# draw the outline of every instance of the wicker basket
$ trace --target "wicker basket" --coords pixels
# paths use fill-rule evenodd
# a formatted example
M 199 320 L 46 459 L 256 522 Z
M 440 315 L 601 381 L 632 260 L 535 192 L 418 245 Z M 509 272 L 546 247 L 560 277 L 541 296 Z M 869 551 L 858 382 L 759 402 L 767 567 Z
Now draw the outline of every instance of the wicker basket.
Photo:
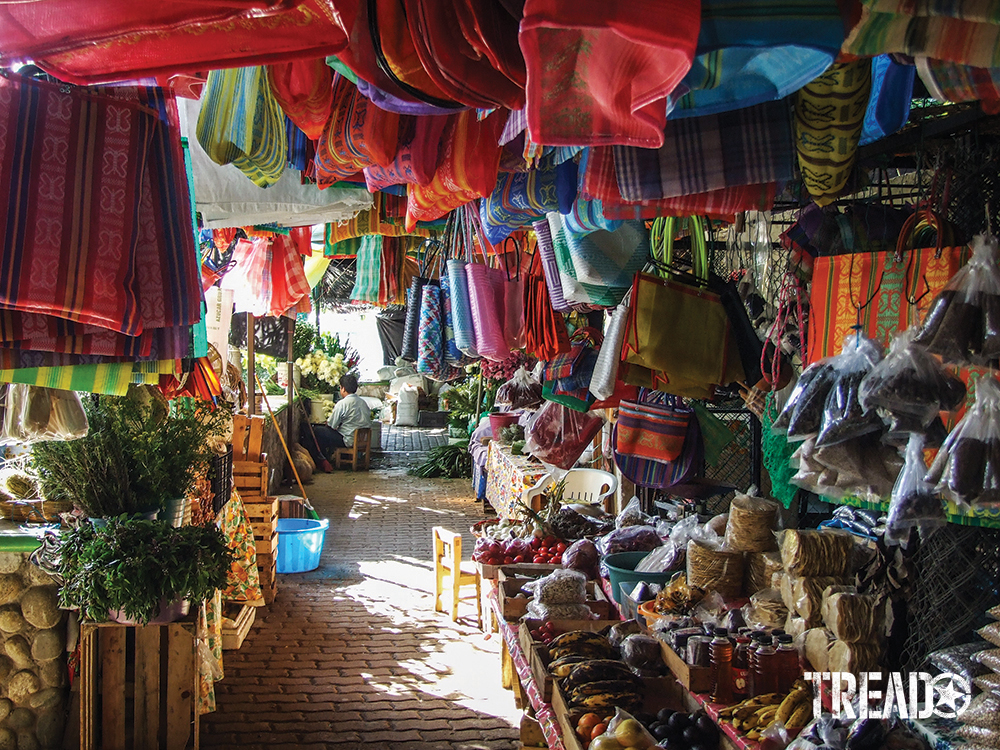
M 32 522 L 59 523 L 61 513 L 71 512 L 73 508 L 72 503 L 61 501 L 48 501 L 39 499 L 31 500 L 22 500 L 2 499 L 0 503 L 0 518 L 19 523 Z

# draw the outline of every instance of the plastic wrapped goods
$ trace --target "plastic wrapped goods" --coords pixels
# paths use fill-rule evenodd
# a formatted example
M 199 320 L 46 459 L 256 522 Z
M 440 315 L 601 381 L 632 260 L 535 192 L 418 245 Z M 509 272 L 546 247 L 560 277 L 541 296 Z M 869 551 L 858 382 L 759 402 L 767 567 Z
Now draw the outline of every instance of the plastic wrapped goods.
M 881 648 L 877 644 L 865 643 L 851 643 L 837 639 L 831 645 L 828 652 L 828 671 L 833 672 L 849 672 L 856 675 L 862 672 L 874 671 L 880 667 Z
M 827 628 L 812 628 L 805 631 L 803 638 L 805 656 L 814 671 L 824 672 L 829 671 L 829 652 L 832 645 L 835 641 L 833 634 Z
M 931 353 L 940 355 L 948 362 L 981 366 L 996 366 L 995 362 L 1000 356 L 1000 272 L 997 265 L 998 239 L 981 235 L 974 238 L 972 258 L 949 281 L 932 303 L 915 343 L 926 347 Z
M 779 507 L 778 503 L 772 500 L 740 494 L 737 494 L 730 505 L 725 531 L 726 546 L 735 551 L 760 552 L 776 549 L 776 545 L 773 533 L 776 527 Z
M 780 555 L 776 550 L 766 552 L 757 552 L 747 555 L 745 593 L 752 594 L 759 590 L 772 587 L 772 577 L 774 573 L 783 571 Z
M 562 563 L 565 568 L 575 570 L 580 572 L 590 579 L 596 579 L 600 577 L 600 555 L 595 544 L 590 539 L 580 539 L 569 546 L 562 555 Z
M 765 589 L 752 595 L 749 603 L 743 609 L 743 614 L 747 625 L 756 630 L 764 629 L 783 628 L 790 613 L 782 600 L 781 592 L 774 589 Z
M 843 576 L 849 573 L 854 543 L 854 538 L 850 533 L 831 529 L 817 530 L 792 530 L 779 532 L 779 547 L 783 564 L 787 573 L 797 576 Z
M 613 531 L 601 538 L 596 545 L 603 556 L 620 552 L 643 551 L 650 551 L 664 544 L 655 529 L 649 526 L 629 526 Z
M 782 582 L 782 595 L 790 611 L 806 620 L 810 627 L 817 625 L 822 621 L 822 615 L 823 593 L 827 588 L 844 582 L 842 578 L 827 576 L 787 576 Z
M 937 491 L 960 506 L 1000 504 L 1000 385 L 994 377 L 983 377 L 977 381 L 975 402 L 945 441 L 929 471 L 925 474 L 925 481 L 936 486 Z
M 786 633 L 796 638 L 803 635 L 809 628 L 806 620 L 801 617 L 795 617 L 789 614 L 784 625 L 784 629 Z
M 1000 674 L 1000 648 L 995 648 L 978 651 L 972 655 L 973 661 L 991 671 Z
M 498 406 L 506 407 L 510 410 L 538 407 L 542 402 L 542 386 L 522 365 L 514 374 L 512 378 L 499 387 L 496 394 L 495 403 Z
M 875 612 L 875 598 L 864 594 L 850 593 L 837 593 L 827 598 L 823 611 L 823 621 L 839 640 L 850 643 L 869 642 L 875 638 L 877 626 Z
M 918 433 L 912 433 L 907 446 L 904 466 L 897 480 L 892 493 L 885 535 L 886 542 L 890 544 L 908 539 L 911 528 L 915 527 L 920 530 L 921 536 L 925 536 L 928 531 L 947 524 L 947 519 L 941 499 L 932 485 L 925 481 L 927 471 L 923 456 L 925 437 Z
M 592 413 L 575 411 L 554 402 L 548 401 L 540 408 L 526 430 L 526 444 L 524 450 L 542 461 L 567 470 L 572 468 L 596 435 L 600 432 L 603 422 L 600 416 Z
M 972 699 L 968 707 L 960 716 L 960 720 L 963 724 L 995 731 L 1000 730 L 1000 699 L 988 692 L 983 692 Z
M 959 727 L 956 731 L 957 735 L 967 741 L 959 746 L 964 750 L 992 750 L 996 748 L 1000 748 L 1000 730 L 980 727 L 971 724 L 967 724 Z
M 927 661 L 938 670 L 959 675 L 971 682 L 974 677 L 986 673 L 988 669 L 977 657 L 983 646 L 981 640 L 976 642 L 960 644 L 935 651 L 927 655 Z
M 871 433 L 881 431 L 882 423 L 875 411 L 866 413 L 859 400 L 859 389 L 863 380 L 882 358 L 881 348 L 873 340 L 853 335 L 846 338 L 841 353 L 829 361 L 835 367 L 835 378 L 824 404 L 823 415 L 816 443 L 817 448 L 834 445 Z
M 905 421 L 918 429 L 927 428 L 940 411 L 953 411 L 964 403 L 967 389 L 961 380 L 942 366 L 940 362 L 922 347 L 912 344 L 918 330 L 911 328 L 894 338 L 888 355 L 871 370 L 862 382 L 859 391 L 859 401 L 866 411 L 881 409 L 895 419 Z
M 1000 622 L 995 622 L 976 630 L 977 634 L 994 645 L 1000 647 Z
M 564 568 L 554 571 L 550 574 L 538 580 L 535 585 L 535 600 L 546 605 L 573 603 L 584 603 L 586 599 L 586 587 L 587 577 L 582 573 Z
M 774 431 L 787 432 L 788 441 L 798 441 L 818 435 L 822 422 L 825 402 L 836 378 L 836 372 L 829 359 L 818 362 L 805 369 L 773 425 Z
M 995 697 L 1000 696 L 1000 674 L 992 673 L 978 676 L 973 679 L 973 683 L 982 691 L 991 693 Z
M 687 544 L 687 581 L 690 586 L 717 592 L 726 599 L 740 596 L 742 591 L 744 560 L 743 553 L 729 551 L 722 548 L 714 548 L 692 538 Z

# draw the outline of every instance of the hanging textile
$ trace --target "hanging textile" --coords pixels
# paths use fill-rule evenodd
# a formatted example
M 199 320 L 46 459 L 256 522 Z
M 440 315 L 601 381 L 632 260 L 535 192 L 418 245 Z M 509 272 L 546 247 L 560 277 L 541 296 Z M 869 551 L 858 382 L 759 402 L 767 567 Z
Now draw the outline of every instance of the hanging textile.
M 303 261 L 294 244 L 288 236 L 279 234 L 274 236 L 271 245 L 272 256 L 271 275 L 272 292 L 269 309 L 269 315 L 281 315 L 297 306 L 304 300 L 308 299 L 311 289 L 303 269 Z
M 186 23 L 191 7 L 205 8 L 205 2 L 179 4 L 163 3 L 161 8 L 129 0 L 97 5 L 47 0 L 43 3 L 4 4 L 1 25 L 8 31 L 16 26 L 22 31 L 30 29 L 35 38 L 22 45 L 5 45 L 2 65 L 31 60 L 61 80 L 82 85 L 112 81 L 132 80 L 163 74 L 194 73 L 208 70 L 273 63 L 296 58 L 320 58 L 343 50 L 348 41 L 340 10 L 349 10 L 349 4 L 339 3 L 336 9 L 329 0 L 304 0 L 245 4 L 228 2 L 214 4 L 223 14 L 220 18 L 199 23 Z M 81 30 L 103 28 L 97 39 Z M 154 18 L 153 24 L 147 27 L 141 19 Z M 80 22 L 81 11 L 87 18 Z
M 330 116 L 318 141 L 315 160 L 315 177 L 320 188 L 325 188 L 341 180 L 353 177 L 365 167 L 373 165 L 389 166 L 395 158 L 398 140 L 399 116 L 376 107 L 367 99 L 359 93 L 357 87 L 344 77 L 336 76 L 333 88 L 333 102 Z
M 844 40 L 844 27 L 836 0 L 801 0 L 795 4 L 770 0 L 746 0 L 737 4 L 724 0 L 703 0 L 696 58 L 678 90 L 670 98 L 670 118 L 694 117 L 747 107 L 767 101 L 782 99 L 818 76 L 832 63 Z
M 556 193 L 556 168 L 534 169 L 524 172 L 501 172 L 491 194 L 480 201 L 479 206 L 481 221 L 488 240 L 495 245 L 504 241 L 511 233 L 544 217 L 546 213 L 560 210 Z
M 369 235 L 360 239 L 357 253 L 355 282 L 349 298 L 352 302 L 379 303 L 382 277 L 383 238 L 379 235 Z
M 621 226 L 621 221 L 607 218 L 600 200 L 589 200 L 582 197 L 575 201 L 571 211 L 564 216 L 564 226 L 569 231 L 582 234 L 599 230 L 613 231 Z
M 520 14 L 515 15 L 501 4 L 490 0 L 456 0 L 452 5 L 465 39 L 478 54 L 484 56 L 494 68 L 523 90 L 526 84 L 525 62 L 518 46 L 518 25 Z
M 416 53 L 425 71 L 439 89 L 451 100 L 468 106 L 489 109 L 500 106 L 516 110 L 524 106 L 523 85 L 519 86 L 493 67 L 489 60 L 473 47 L 463 33 L 455 6 L 463 4 L 462 0 L 443 2 L 439 0 L 403 0 L 406 16 Z
M 223 592 L 223 597 L 228 601 L 240 602 L 257 606 L 263 603 L 263 597 L 260 586 L 253 529 L 239 494 L 234 490 L 230 499 L 219 512 L 217 522 L 227 541 L 227 545 L 233 553 L 233 558 L 227 578 L 227 585 Z
M 0 77 L 0 129 L 7 141 L 0 149 L 0 169 L 7 178 L 0 185 L 0 204 L 7 207 L 0 220 L 3 238 L 0 306 L 7 309 L 48 314 L 133 335 L 141 332 L 141 313 L 132 284 L 135 243 L 146 160 L 157 118 L 152 110 L 78 90 L 62 92 L 58 86 L 11 75 Z M 115 169 L 93 168 L 104 164 L 115 164 Z
M 524 304 L 525 326 L 525 351 L 540 360 L 548 361 L 560 354 L 568 352 L 571 346 L 564 319 L 561 314 L 556 312 L 550 299 L 545 277 L 542 268 L 542 255 L 537 249 L 532 258 L 532 263 L 525 279 Z
M 312 60 L 298 60 L 267 66 L 267 74 L 272 93 L 286 115 L 310 140 L 318 140 L 329 117 L 333 101 L 333 73 L 323 58 Z
M 280 316 L 309 297 L 310 289 L 303 270 L 301 258 L 288 238 L 282 235 L 276 235 L 272 238 L 261 237 L 239 240 L 234 248 L 233 257 L 236 265 L 223 279 L 220 286 L 233 291 L 234 312 L 250 312 L 256 316 Z
M 614 162 L 618 188 L 625 201 L 654 200 L 707 192 L 728 187 L 788 180 L 794 176 L 794 153 L 790 113 L 786 101 L 763 104 L 731 112 L 668 122 L 664 132 L 664 145 L 658 150 L 614 146 Z
M 423 237 L 431 237 L 434 233 L 429 227 L 417 226 L 410 231 L 400 223 L 395 223 L 386 216 L 386 212 L 383 207 L 390 196 L 383 193 L 375 193 L 372 197 L 374 202 L 371 209 L 358 212 L 349 220 L 336 223 L 330 223 L 326 225 L 325 238 L 326 248 L 331 247 L 344 240 L 372 234 L 376 234 L 392 237 L 408 235 Z
M 415 117 L 405 116 L 400 118 L 398 134 L 398 149 L 391 164 L 387 166 L 371 165 L 364 168 L 364 173 L 367 189 L 372 192 L 394 185 L 411 183 L 425 186 L 433 179 L 441 151 L 441 140 L 448 123 L 448 116 L 427 116 Z
M 866 60 L 834 65 L 825 73 L 796 93 L 795 120 L 795 140 L 803 183 L 814 201 L 821 206 L 829 204 L 844 190 L 851 173 L 871 87 L 871 62 Z
M 973 101 L 979 100 L 984 112 L 991 115 L 1000 114 L 1000 67 L 980 68 L 919 56 L 916 60 L 916 70 L 931 96 L 943 103 Z
M 417 339 L 417 349 L 416 368 L 417 372 L 439 379 L 445 372 L 444 350 L 443 312 L 439 280 L 435 280 L 423 286 L 421 293 Z
M 898 131 L 907 122 L 909 115 L 916 69 L 913 65 L 904 65 L 896 62 L 888 55 L 880 55 L 872 59 L 871 91 L 864 119 L 863 129 L 859 142 L 860 147 Z
M 482 120 L 477 119 L 476 112 L 466 111 L 453 117 L 444 135 L 441 160 L 432 181 L 426 185 L 407 185 L 406 230 L 414 230 L 417 220 L 435 220 L 461 205 L 490 194 L 496 186 L 500 155 L 499 136 L 505 121 L 500 113 L 494 113 Z
M 258 187 L 268 187 L 275 184 L 281 176 L 287 163 L 287 144 L 284 115 L 268 84 L 266 67 L 253 67 L 210 71 L 202 101 L 196 129 L 198 141 L 215 163 L 223 165 L 232 163 Z
M 666 114 L 666 99 L 690 68 L 697 44 L 701 7 L 700 0 L 687 0 L 671 4 L 669 9 L 638 4 L 597 2 L 573 3 L 558 0 L 527 0 L 520 26 L 519 42 L 527 66 L 526 111 L 529 135 L 533 142 L 548 145 L 586 145 L 619 144 L 650 148 L 661 147 Z
M 287 169 L 277 183 L 262 191 L 237 170 L 220 166 L 211 159 L 194 136 L 193 129 L 198 115 L 199 101 L 183 100 L 179 103 L 181 111 L 182 131 L 187 137 L 194 184 L 195 207 L 202 216 L 205 227 L 238 227 L 264 223 L 275 223 L 287 226 L 305 226 L 347 220 L 357 213 L 372 206 L 372 195 L 363 188 L 328 188 L 321 191 L 313 184 L 302 184 L 299 175 Z
M 63 365 L 46 367 L 21 367 L 0 369 L 0 382 L 19 383 L 59 389 L 122 396 L 126 395 L 131 384 L 158 385 L 161 368 L 171 372 L 175 371 L 177 367 L 175 359 L 163 362 L 135 363 L 131 362 L 96 364 Z
M 860 57 L 871 57 L 885 53 L 900 53 L 914 57 L 929 57 L 970 66 L 990 68 L 1000 66 L 1000 15 L 995 12 L 995 3 L 902 3 L 897 0 L 864 0 L 860 19 L 848 36 L 843 46 L 843 52 Z

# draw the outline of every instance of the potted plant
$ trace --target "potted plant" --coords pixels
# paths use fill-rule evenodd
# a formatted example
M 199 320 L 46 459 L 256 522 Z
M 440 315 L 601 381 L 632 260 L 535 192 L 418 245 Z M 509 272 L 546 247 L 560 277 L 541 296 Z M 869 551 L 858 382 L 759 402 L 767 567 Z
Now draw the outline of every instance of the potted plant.
M 168 502 L 185 496 L 198 473 L 206 469 L 214 455 L 208 438 L 223 431 L 231 415 L 207 403 L 190 399 L 176 399 L 171 404 L 151 397 L 142 388 L 135 388 L 125 397 L 106 396 L 83 400 L 89 423 L 89 434 L 77 440 L 36 443 L 33 449 L 32 462 L 43 496 L 48 500 L 66 500 L 72 502 L 93 518 L 142 515 L 162 511 Z
M 178 529 L 160 521 L 114 518 L 101 528 L 85 523 L 61 536 L 59 572 L 64 580 L 59 595 L 62 607 L 78 609 L 88 620 L 100 622 L 110 619 L 127 624 L 160 624 L 178 619 L 187 613 L 182 603 L 197 604 L 225 585 L 233 556 L 221 532 L 214 526 L 185 526 Z

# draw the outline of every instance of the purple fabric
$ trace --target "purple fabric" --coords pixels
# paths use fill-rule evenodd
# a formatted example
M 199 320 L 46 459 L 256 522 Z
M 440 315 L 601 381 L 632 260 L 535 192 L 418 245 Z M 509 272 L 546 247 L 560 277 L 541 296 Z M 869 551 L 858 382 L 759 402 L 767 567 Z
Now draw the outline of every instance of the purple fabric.
M 536 233 L 538 244 L 538 251 L 541 257 L 543 273 L 548 291 L 551 304 L 555 312 L 570 312 L 573 308 L 564 298 L 558 266 L 556 262 L 552 241 L 551 232 L 548 221 L 543 219 L 532 225 Z
M 383 91 L 359 77 L 357 86 L 360 93 L 365 96 L 374 104 L 383 110 L 408 115 L 450 115 L 462 110 L 454 109 L 440 108 L 426 103 L 405 101 Z

